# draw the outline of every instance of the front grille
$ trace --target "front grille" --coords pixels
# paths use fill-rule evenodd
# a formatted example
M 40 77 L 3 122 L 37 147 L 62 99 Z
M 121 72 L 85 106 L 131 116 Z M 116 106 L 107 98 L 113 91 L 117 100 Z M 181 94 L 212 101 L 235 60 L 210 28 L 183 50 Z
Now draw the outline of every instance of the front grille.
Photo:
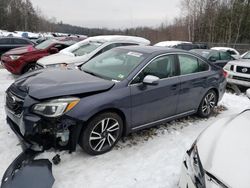
M 236 68 L 236 72 L 247 74 L 250 74 L 250 68 L 246 67 L 238 66 Z
M 237 76 L 232 76 L 234 77 L 232 78 L 237 80 L 250 82 L 250 78 L 241 77 Z
M 6 105 L 8 109 L 12 111 L 15 115 L 21 115 L 21 114 L 23 110 L 23 99 L 20 98 L 13 94 L 12 92 L 8 91 L 6 94 Z

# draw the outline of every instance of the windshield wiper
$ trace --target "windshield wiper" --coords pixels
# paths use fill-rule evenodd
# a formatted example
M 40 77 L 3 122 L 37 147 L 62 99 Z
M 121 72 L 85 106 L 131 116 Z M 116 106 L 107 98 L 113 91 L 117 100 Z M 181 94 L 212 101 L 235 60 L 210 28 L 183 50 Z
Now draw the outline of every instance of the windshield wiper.
M 99 77 L 100 76 L 94 73 L 89 71 L 83 70 L 85 73 L 90 74 L 94 76 L 95 76 Z

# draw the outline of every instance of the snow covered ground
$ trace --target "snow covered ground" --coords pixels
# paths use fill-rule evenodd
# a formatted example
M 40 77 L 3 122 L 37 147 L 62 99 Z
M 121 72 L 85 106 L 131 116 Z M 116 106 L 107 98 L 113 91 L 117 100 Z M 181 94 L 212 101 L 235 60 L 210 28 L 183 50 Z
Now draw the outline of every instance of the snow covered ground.
M 53 166 L 53 171 L 56 181 L 53 188 L 78 188 L 82 187 L 95 188 L 105 187 L 112 188 L 176 188 L 178 180 L 183 156 L 185 152 L 202 130 L 220 118 L 226 116 L 239 113 L 250 106 L 250 102 L 245 95 L 238 96 L 226 93 L 220 104 L 228 109 L 223 111 L 208 119 L 201 119 L 195 116 L 190 117 L 171 122 L 165 125 L 160 126 L 131 135 L 123 139 L 114 150 L 104 155 L 94 157 L 84 154 L 79 147 L 76 152 L 72 154 L 65 152 L 58 152 L 61 156 L 62 162 L 57 166 Z M 3 69 L 0 72 L 0 162 L 0 175 L 1 177 L 9 165 L 21 151 L 18 141 L 6 123 L 5 119 L 4 104 L 4 92 L 14 80 L 13 76 Z M 50 151 L 42 154 L 39 158 L 47 158 L 52 159 L 57 152 Z

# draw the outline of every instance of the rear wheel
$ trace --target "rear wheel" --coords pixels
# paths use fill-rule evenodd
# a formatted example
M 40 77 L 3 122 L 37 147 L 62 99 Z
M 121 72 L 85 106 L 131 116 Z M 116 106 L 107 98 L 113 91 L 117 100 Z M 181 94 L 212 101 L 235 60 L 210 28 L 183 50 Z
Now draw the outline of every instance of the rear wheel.
M 91 120 L 90 120 L 86 128 L 82 131 L 79 142 L 80 145 L 85 152 L 91 155 L 99 155 L 107 152 L 111 150 L 116 144 L 119 140 L 122 134 L 123 126 L 123 122 L 119 115 L 118 115 L 114 113 L 104 113 L 98 115 Z
M 206 118 L 210 116 L 214 109 L 216 105 L 218 98 L 216 92 L 213 90 L 211 90 L 206 93 L 206 94 L 203 98 L 200 104 L 198 111 L 198 115 L 204 118 Z

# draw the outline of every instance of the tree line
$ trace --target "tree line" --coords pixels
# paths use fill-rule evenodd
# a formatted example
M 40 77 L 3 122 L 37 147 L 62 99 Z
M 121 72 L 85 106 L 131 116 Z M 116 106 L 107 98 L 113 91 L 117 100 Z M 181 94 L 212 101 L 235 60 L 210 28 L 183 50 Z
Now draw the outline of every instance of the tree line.
M 54 18 L 50 19 L 46 18 L 39 9 L 35 9 L 30 1 L 31 0 L 0 0 L 0 28 L 12 31 L 52 32 L 56 32 L 78 34 L 82 34 L 90 36 L 109 34 L 118 34 L 139 36 L 144 37 L 150 40 L 154 43 L 159 41 L 168 40 L 181 40 L 197 42 L 201 42 L 216 43 L 216 42 L 229 44 L 236 43 L 249 43 L 250 39 L 250 0 L 182 0 L 181 5 L 181 15 L 173 20 L 170 24 L 162 24 L 156 28 L 144 27 L 131 28 L 122 30 L 118 29 L 96 28 L 90 28 L 75 26 L 61 22 L 57 22 Z

